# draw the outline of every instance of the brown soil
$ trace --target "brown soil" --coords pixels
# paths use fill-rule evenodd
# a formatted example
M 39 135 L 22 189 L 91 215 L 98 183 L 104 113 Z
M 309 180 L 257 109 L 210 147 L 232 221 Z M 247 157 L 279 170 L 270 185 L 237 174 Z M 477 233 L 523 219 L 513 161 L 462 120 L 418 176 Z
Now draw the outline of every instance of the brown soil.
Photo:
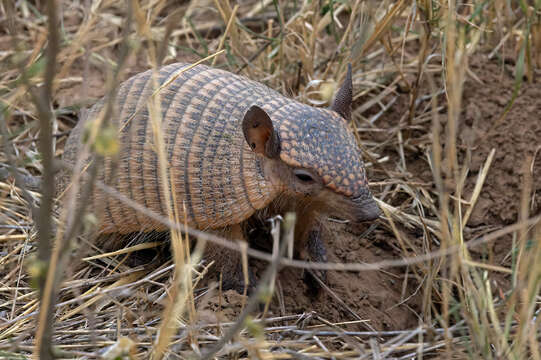
M 408 291 L 401 295 L 404 275 L 402 270 L 371 271 L 358 273 L 348 272 L 328 272 L 327 282 L 331 290 L 346 306 L 340 304 L 329 292 L 322 290 L 314 297 L 304 280 L 304 272 L 300 269 L 286 268 L 281 270 L 277 279 L 277 291 L 279 295 L 274 297 L 270 307 L 271 314 L 277 316 L 316 311 L 320 316 L 332 322 L 351 321 L 362 319 L 367 325 L 356 325 L 356 330 L 365 330 L 371 328 L 382 330 L 411 328 L 417 324 L 417 318 L 414 310 L 408 307 L 418 308 L 417 300 L 406 301 L 407 305 L 399 304 L 416 289 L 407 286 Z M 388 236 L 376 230 L 364 239 L 343 224 L 329 224 L 327 240 L 327 247 L 329 262 L 355 263 L 362 262 L 374 262 L 397 257 L 399 253 L 386 243 Z M 224 313 L 229 320 L 233 320 L 240 310 L 239 302 L 243 298 L 228 293 L 225 299 Z M 204 309 L 218 310 L 218 294 L 210 299 L 209 304 L 201 304 Z M 260 276 L 265 268 L 265 263 L 254 261 L 253 265 L 257 270 L 256 275 Z M 285 313 L 281 310 L 278 297 L 283 297 L 283 306 Z
M 465 162 L 468 146 L 472 143 L 470 169 L 466 183 L 465 199 L 469 199 L 476 183 L 479 170 L 483 165 L 492 149 L 496 149 L 495 157 L 476 207 L 468 224 L 470 233 L 492 227 L 505 225 L 517 220 L 523 177 L 522 172 L 526 159 L 530 161 L 528 168 L 533 168 L 533 183 L 535 195 L 532 199 L 532 213 L 540 213 L 541 206 L 541 153 L 535 163 L 531 163 L 531 158 L 541 145 L 541 87 L 538 82 L 523 84 L 519 95 L 512 108 L 502 122 L 497 121 L 511 99 L 514 83 L 513 66 L 500 66 L 496 60 L 491 61 L 481 55 L 471 59 L 471 69 L 482 83 L 470 78 L 466 81 L 463 102 L 463 111 L 459 126 L 459 142 L 461 162 Z M 283 294 L 284 315 L 314 311 L 329 321 L 336 322 L 360 319 L 368 320 L 370 325 L 377 330 L 404 329 L 417 326 L 422 302 L 420 284 L 411 272 L 407 273 L 404 268 L 355 273 L 347 272 L 328 272 L 328 283 L 333 293 L 348 306 L 348 310 L 325 291 L 315 298 L 308 294 L 301 269 L 283 269 L 278 276 L 278 292 Z M 381 224 L 364 238 L 360 236 L 366 228 L 354 229 L 347 225 L 330 223 L 327 242 L 329 262 L 375 262 L 387 259 L 398 259 L 402 254 L 395 236 Z M 200 315 L 212 322 L 213 314 L 221 301 L 223 316 L 231 320 L 239 313 L 242 297 L 230 291 L 225 293 L 222 301 L 216 295 L 199 302 Z M 411 176 L 406 180 L 430 184 L 433 177 L 420 145 L 417 154 L 411 152 L 405 157 Z M 379 128 L 394 129 L 408 108 L 409 94 L 401 94 L 397 102 L 377 124 Z M 389 146 L 382 151 L 391 158 L 383 167 L 392 172 L 399 159 L 394 147 Z M 509 242 L 499 242 L 494 248 L 496 259 L 502 259 L 510 251 Z M 96 74 L 98 80 L 90 82 L 89 91 L 91 96 L 98 96 L 104 80 L 100 74 Z M 428 144 L 426 131 L 410 134 L 409 142 Z M 382 171 L 369 167 L 369 178 L 373 181 L 386 179 Z M 275 315 L 283 315 L 280 304 L 276 296 L 272 302 L 270 311 Z M 366 140 L 381 142 L 388 140 L 384 134 L 362 136 Z M 412 240 L 420 242 L 423 234 L 409 233 Z M 256 262 L 257 276 L 261 275 L 264 265 Z M 392 199 L 392 206 L 400 206 L 400 195 Z M 66 101 L 74 89 L 66 89 L 66 97 L 60 97 Z M 374 188 L 374 192 L 377 197 L 381 189 Z M 436 214 L 426 214 L 430 217 Z
M 537 159 L 534 164 L 532 158 L 541 146 L 541 87 L 538 83 L 529 84 L 525 81 L 511 110 L 502 122 L 498 122 L 507 104 L 511 100 L 514 83 L 513 67 L 503 67 L 494 62 L 481 61 L 481 58 L 476 58 L 470 66 L 484 84 L 479 84 L 469 81 L 464 91 L 465 107 L 463 121 L 460 132 L 462 138 L 472 137 L 472 143 L 478 145 L 472 151 L 471 172 L 466 188 L 471 193 L 475 184 L 477 174 L 492 149 L 496 150 L 493 164 L 487 178 L 482 195 L 469 223 L 470 226 L 511 224 L 517 220 L 522 187 L 524 183 L 524 167 L 526 166 L 533 179 L 533 191 L 535 195 L 532 199 L 531 214 L 539 213 L 541 209 L 541 157 L 537 155 Z

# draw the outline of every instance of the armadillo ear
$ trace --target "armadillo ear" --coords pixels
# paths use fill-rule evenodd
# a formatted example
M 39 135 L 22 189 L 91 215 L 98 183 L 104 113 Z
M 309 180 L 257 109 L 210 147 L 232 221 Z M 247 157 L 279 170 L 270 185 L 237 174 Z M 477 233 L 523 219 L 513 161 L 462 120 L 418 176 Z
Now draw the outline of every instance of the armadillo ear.
M 331 109 L 341 115 L 344 119 L 349 121 L 351 118 L 352 92 L 353 92 L 352 83 L 352 68 L 349 62 L 346 77 L 341 87 L 337 92 L 334 99 Z
M 280 141 L 278 135 L 274 129 L 272 121 L 266 112 L 258 106 L 254 105 L 249 108 L 244 117 L 242 123 L 242 127 L 245 138 L 248 144 L 254 152 L 262 154 L 270 158 L 274 158 L 278 156 L 280 152 Z

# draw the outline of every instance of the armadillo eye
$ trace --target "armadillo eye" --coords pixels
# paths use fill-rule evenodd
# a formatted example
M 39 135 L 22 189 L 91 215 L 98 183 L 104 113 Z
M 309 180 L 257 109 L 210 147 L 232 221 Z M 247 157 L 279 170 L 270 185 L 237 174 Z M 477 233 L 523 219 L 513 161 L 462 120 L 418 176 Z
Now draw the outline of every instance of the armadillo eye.
M 314 180 L 311 174 L 306 171 L 298 169 L 296 170 L 294 170 L 294 175 L 300 180 L 304 182 L 313 182 Z

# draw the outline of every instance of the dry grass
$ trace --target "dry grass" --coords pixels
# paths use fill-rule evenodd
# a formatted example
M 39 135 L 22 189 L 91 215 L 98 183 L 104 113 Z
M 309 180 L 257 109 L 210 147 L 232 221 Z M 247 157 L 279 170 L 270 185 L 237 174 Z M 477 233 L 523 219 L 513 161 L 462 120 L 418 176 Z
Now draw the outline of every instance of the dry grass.
M 525 160 L 518 223 L 477 230 L 467 226 L 493 162 L 492 151 L 479 171 L 473 193 L 464 192 L 474 145 L 465 151 L 457 145 L 457 129 L 461 118 L 463 86 L 466 78 L 476 78 L 469 68 L 469 59 L 479 53 L 494 57 L 506 47 L 515 61 L 516 81 L 512 99 L 500 119 L 504 120 L 524 81 L 532 82 L 541 62 L 538 2 L 474 1 L 465 4 L 452 1 L 317 1 L 247 0 L 236 4 L 229 0 L 177 1 L 59 1 L 56 13 L 60 23 L 49 27 L 47 14 L 53 1 L 4 1 L 0 7 L 0 28 L 1 164 L 19 169 L 16 181 L 3 175 L 0 187 L 0 358 L 28 358 L 32 353 L 43 358 L 210 358 L 215 354 L 237 358 L 289 359 L 410 358 L 541 358 L 539 339 L 539 292 L 541 284 L 541 225 L 531 212 L 534 157 Z M 383 179 L 372 184 L 386 217 L 377 224 L 394 234 L 402 257 L 373 264 L 310 264 L 279 257 L 277 245 L 272 256 L 230 244 L 232 248 L 271 262 L 258 292 L 268 303 L 278 264 L 355 271 L 401 266 L 423 296 L 418 328 L 389 331 L 349 331 L 345 325 L 364 323 L 363 319 L 333 323 L 325 319 L 326 314 L 306 313 L 269 318 L 248 316 L 260 299 L 250 298 L 238 322 L 225 322 L 218 316 L 197 310 L 197 304 L 220 289 L 197 287 L 212 264 L 200 263 L 201 247 L 191 252 L 175 204 L 168 204 L 168 223 L 172 225 L 173 259 L 153 269 L 125 265 L 133 251 L 160 245 L 155 241 L 102 255 L 83 234 L 93 227 L 92 219 L 75 202 L 76 188 L 67 194 L 60 214 L 51 214 L 50 181 L 53 163 L 47 151 L 60 157 L 66 136 L 81 112 L 102 95 L 112 96 L 120 80 L 135 72 L 179 60 L 194 62 L 206 57 L 215 66 L 256 79 L 303 102 L 319 106 L 328 103 L 349 61 L 354 67 L 355 102 L 352 121 L 371 176 Z M 496 262 L 489 256 L 473 256 L 469 249 L 505 238 L 512 237 L 507 262 Z M 408 109 L 391 132 L 379 125 L 400 96 L 408 96 Z M 422 152 L 433 176 L 420 182 L 411 181 L 408 159 Z M 107 113 L 93 131 L 102 156 L 115 149 L 109 138 Z M 149 106 L 158 154 L 162 152 L 158 101 L 150 101 Z M 25 175 L 41 175 L 48 190 L 43 197 L 38 190 L 22 186 Z M 508 288 L 493 289 L 493 274 L 504 274 Z M 164 188 L 168 187 L 167 165 L 162 155 L 159 165 Z M 371 142 L 370 135 L 386 130 L 386 142 Z M 55 248 L 49 244 L 51 224 L 57 229 Z M 39 238 L 33 231 L 34 219 L 39 219 Z M 196 234 L 205 241 L 220 242 L 214 237 Z M 422 243 L 412 239 L 411 233 L 421 234 Z M 49 33 L 57 31 L 58 44 Z

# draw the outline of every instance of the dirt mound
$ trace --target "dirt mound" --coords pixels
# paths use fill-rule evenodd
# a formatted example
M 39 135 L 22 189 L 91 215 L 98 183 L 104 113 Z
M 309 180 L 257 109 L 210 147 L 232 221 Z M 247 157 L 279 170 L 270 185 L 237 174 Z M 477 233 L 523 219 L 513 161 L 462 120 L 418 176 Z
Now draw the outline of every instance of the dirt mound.
M 290 312 L 297 313 L 305 311 L 316 311 L 323 317 L 333 322 L 357 320 L 356 317 L 365 320 L 375 329 L 382 330 L 411 328 L 417 325 L 417 318 L 413 311 L 408 310 L 408 306 L 418 307 L 415 300 L 405 302 L 405 298 L 413 292 L 409 284 L 406 291 L 402 293 L 404 275 L 402 270 L 369 271 L 356 273 L 352 272 L 328 272 L 328 283 L 331 290 L 353 311 L 351 312 L 327 292 L 322 290 L 321 294 L 315 299 L 310 296 L 305 289 L 302 272 L 296 269 L 286 269 L 282 272 L 281 281 L 283 288 L 285 308 Z M 342 226 L 336 226 L 328 243 L 329 261 L 346 263 L 361 262 L 369 263 L 396 257 L 386 244 L 377 241 L 378 236 L 384 237 L 389 236 L 379 232 L 372 234 L 366 238 L 362 238 L 358 235 L 347 232 Z
M 417 324 L 417 318 L 414 311 L 408 310 L 410 306 L 417 307 L 418 299 L 404 301 L 412 292 L 409 285 L 402 294 L 404 275 L 401 270 L 359 272 L 329 272 L 327 282 L 334 296 L 328 291 L 322 290 L 314 297 L 305 281 L 303 269 L 285 268 L 279 272 L 277 279 L 277 290 L 270 307 L 270 315 L 281 316 L 315 311 L 320 316 L 332 322 L 339 322 L 361 320 L 365 321 L 354 326 L 359 330 L 373 329 L 382 330 L 411 328 Z M 396 257 L 391 247 L 383 242 L 388 240 L 378 229 L 364 238 L 348 229 L 347 225 L 329 223 L 328 252 L 329 262 L 351 263 L 356 262 L 373 262 Z M 221 300 L 223 318 L 232 322 L 240 312 L 243 297 L 232 291 L 227 291 Z M 202 310 L 215 311 L 219 309 L 220 300 L 217 294 L 200 304 Z M 259 278 L 265 269 L 266 263 L 253 260 L 252 265 L 257 269 L 256 274 Z M 341 299 L 342 304 L 335 297 Z

